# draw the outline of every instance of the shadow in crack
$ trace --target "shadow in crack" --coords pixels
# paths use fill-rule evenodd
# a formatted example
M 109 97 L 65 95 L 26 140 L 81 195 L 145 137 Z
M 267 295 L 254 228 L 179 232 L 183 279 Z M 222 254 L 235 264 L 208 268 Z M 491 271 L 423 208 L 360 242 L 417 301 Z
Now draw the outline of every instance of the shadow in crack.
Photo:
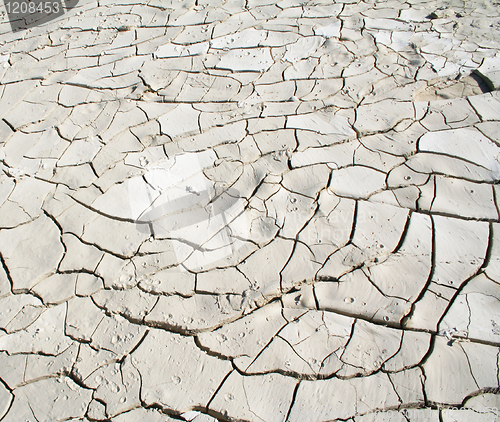
M 5 9 L 13 32 L 15 32 L 43 24 L 63 15 L 68 11 L 76 6 L 79 0 L 4 0 Z

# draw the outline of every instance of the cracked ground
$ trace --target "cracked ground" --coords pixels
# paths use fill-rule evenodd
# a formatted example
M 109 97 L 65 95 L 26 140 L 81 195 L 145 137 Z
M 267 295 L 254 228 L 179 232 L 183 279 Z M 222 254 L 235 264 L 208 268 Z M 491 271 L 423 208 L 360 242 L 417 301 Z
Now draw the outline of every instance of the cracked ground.
M 13 32 L 3 5 L 0 41 L 0 414 L 1 422 L 102 421 L 125 422 L 209 421 L 320 422 L 494 421 L 499 419 L 500 273 L 500 4 L 494 1 L 250 0 L 98 0 L 82 0 L 63 15 L 44 23 Z

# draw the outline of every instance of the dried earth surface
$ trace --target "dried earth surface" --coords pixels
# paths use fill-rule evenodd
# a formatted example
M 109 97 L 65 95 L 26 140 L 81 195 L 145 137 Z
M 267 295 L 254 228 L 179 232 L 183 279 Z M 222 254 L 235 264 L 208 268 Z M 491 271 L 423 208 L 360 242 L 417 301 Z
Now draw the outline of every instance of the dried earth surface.
M 491 421 L 500 419 L 499 372 L 500 320 L 500 4 L 494 1 L 220 0 L 84 0 L 56 19 L 13 32 L 3 9 L 0 38 L 0 421 L 4 422 L 101 421 L 124 422 L 210 421 L 295 422 L 414 422 Z

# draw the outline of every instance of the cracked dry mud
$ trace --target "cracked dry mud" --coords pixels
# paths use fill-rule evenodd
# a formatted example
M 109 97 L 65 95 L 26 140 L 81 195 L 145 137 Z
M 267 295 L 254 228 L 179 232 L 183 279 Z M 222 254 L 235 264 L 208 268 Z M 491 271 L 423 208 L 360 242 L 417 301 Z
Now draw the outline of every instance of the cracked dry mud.
M 407 421 L 491 421 L 499 419 L 500 263 L 499 185 L 500 167 L 500 7 L 495 1 L 220 0 L 82 1 L 64 15 L 48 23 L 13 33 L 4 18 L 0 39 L 0 420 L 4 422 L 93 421 L 134 422 L 197 421 Z

